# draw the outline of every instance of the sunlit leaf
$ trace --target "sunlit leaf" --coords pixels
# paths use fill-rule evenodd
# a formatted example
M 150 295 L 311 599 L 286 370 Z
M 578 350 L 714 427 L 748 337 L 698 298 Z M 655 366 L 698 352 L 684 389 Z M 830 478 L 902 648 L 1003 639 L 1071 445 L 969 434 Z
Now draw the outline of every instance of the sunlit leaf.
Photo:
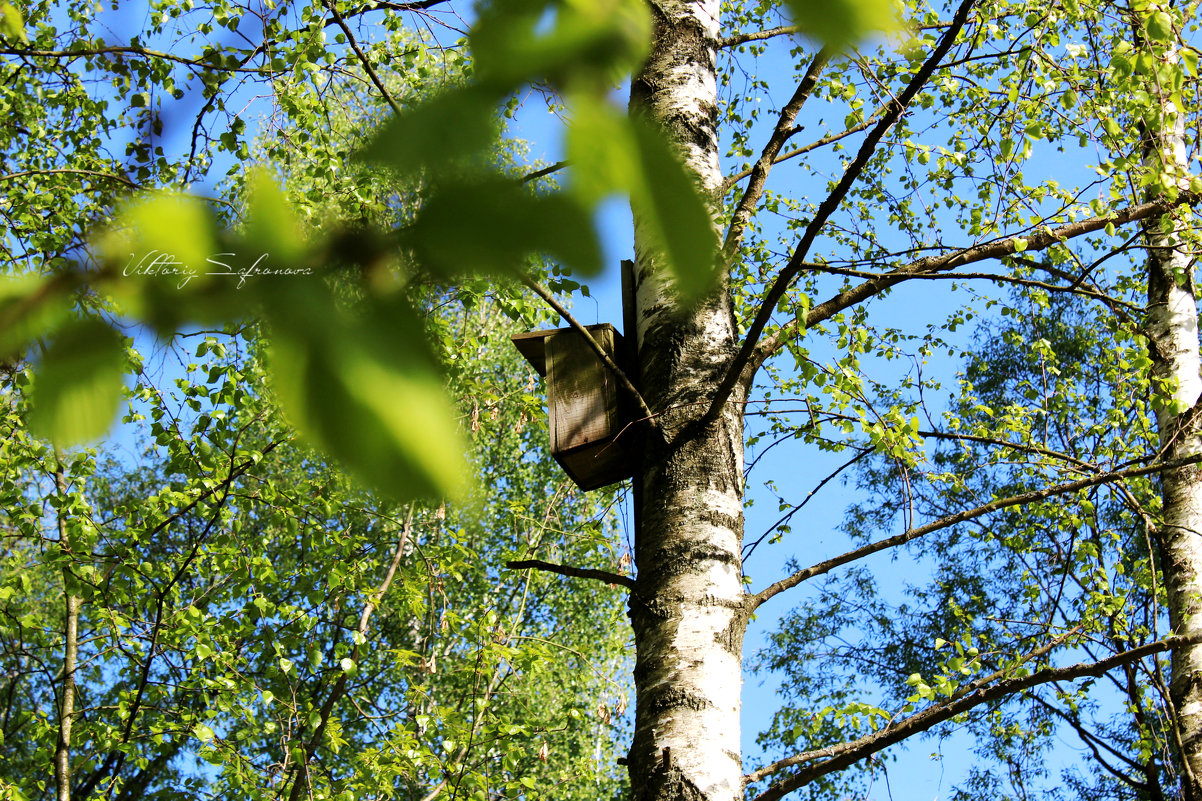
M 18 41 L 24 44 L 29 43 L 22 15 L 16 7 L 9 3 L 3 1 L 0 5 L 0 35 L 11 41 Z
M 400 301 L 385 307 L 369 305 L 353 314 L 335 306 L 320 285 L 287 292 L 287 319 L 277 314 L 271 349 L 271 364 L 275 390 L 286 416 L 307 438 L 337 458 L 368 483 L 400 498 L 459 495 L 465 488 L 464 446 L 457 427 L 454 406 L 446 395 L 439 370 L 429 355 L 417 316 Z
M 64 447 L 95 439 L 105 434 L 115 419 L 122 396 L 125 361 L 124 339 L 111 327 L 97 319 L 82 319 L 72 323 L 57 333 L 37 366 L 28 424 L 34 433 Z

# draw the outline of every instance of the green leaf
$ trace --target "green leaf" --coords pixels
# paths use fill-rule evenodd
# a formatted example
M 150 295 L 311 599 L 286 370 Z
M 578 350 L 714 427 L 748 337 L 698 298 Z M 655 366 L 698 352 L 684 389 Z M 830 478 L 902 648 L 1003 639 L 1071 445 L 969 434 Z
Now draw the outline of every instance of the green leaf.
M 564 194 L 535 195 L 506 178 L 498 176 L 488 180 L 457 182 L 445 186 L 427 201 L 414 224 L 405 234 L 404 240 L 425 267 L 445 277 L 469 271 L 490 273 L 509 272 L 524 267 L 528 256 L 533 253 L 543 253 L 556 258 L 580 274 L 595 274 L 601 268 L 601 252 L 588 210 L 573 196 Z
M 635 119 L 634 127 L 643 179 L 631 202 L 640 214 L 651 238 L 663 252 L 680 294 L 685 301 L 695 300 L 711 288 L 717 277 L 717 239 L 709 209 L 690 173 L 686 170 L 661 133 L 649 123 Z
M 30 275 L 15 277 L 0 277 L 0 361 L 19 358 L 33 340 L 48 333 L 60 324 L 69 311 L 70 299 L 65 291 L 55 291 L 49 280 L 40 276 Z
M 274 263 L 279 262 L 296 264 L 300 262 L 306 251 L 305 235 L 299 220 L 285 194 L 267 171 L 257 168 L 250 178 L 250 199 L 244 236 L 249 252 L 240 255 L 253 261 L 261 254 L 268 254 Z
M 10 3 L 2 2 L 0 6 L 0 35 L 6 39 L 18 41 L 24 44 L 29 43 L 22 15 L 19 10 Z
M 485 7 L 472 31 L 471 44 L 479 79 L 506 92 L 534 79 L 544 78 L 559 86 L 587 84 L 594 87 L 612 84 L 637 67 L 645 57 L 652 32 L 651 19 L 645 4 L 636 0 L 576 0 L 555 4 L 534 0 L 510 0 Z M 544 23 L 551 8 L 555 10 L 554 23 L 549 29 Z
M 1158 42 L 1166 42 L 1170 40 L 1173 34 L 1173 21 L 1172 17 L 1168 12 L 1162 11 L 1157 11 L 1149 15 L 1145 23 L 1145 30 L 1150 40 Z
M 97 244 L 105 261 L 120 268 L 125 277 L 181 276 L 191 271 L 203 271 L 209 264 L 206 258 L 217 252 L 216 241 L 217 225 L 213 214 L 203 200 L 177 192 L 161 191 L 147 194 L 129 204 L 117 215 L 115 224 L 102 234 Z M 139 272 L 139 267 L 149 268 L 152 263 L 157 267 L 155 272 Z
M 106 433 L 116 417 L 124 388 L 125 342 L 121 335 L 105 323 L 90 318 L 73 322 L 58 332 L 37 367 L 28 422 L 32 432 L 64 447 L 95 439 Z
M 203 724 L 198 724 L 193 729 L 193 734 L 203 742 L 211 742 L 215 737 L 215 731 L 210 727 Z
M 488 89 L 474 86 L 454 89 L 434 97 L 390 120 L 381 127 L 361 156 L 363 160 L 389 166 L 403 173 L 414 173 L 428 167 L 447 167 L 468 157 L 484 152 L 496 138 L 495 108 L 500 96 Z
M 441 376 L 427 349 L 421 325 L 413 311 L 399 299 L 388 304 L 367 303 L 356 315 L 336 306 L 322 285 L 312 284 L 281 295 L 284 301 L 274 316 L 270 360 L 276 393 L 287 417 L 307 438 L 337 458 L 367 483 L 400 498 L 458 496 L 465 488 L 464 446 L 457 425 L 454 406 L 443 389 Z M 321 327 L 309 324 L 321 319 Z
M 599 103 L 592 97 L 587 95 L 571 99 L 571 122 L 566 135 L 567 158 L 570 164 L 571 189 L 583 202 L 593 205 L 615 192 L 635 192 L 642 184 L 642 170 L 638 155 L 639 147 L 630 118 L 607 103 Z
M 785 0 L 794 20 L 801 32 L 816 39 L 832 50 L 841 51 L 875 33 L 886 33 L 899 30 L 900 26 L 891 0 L 826 0 L 820 3 L 813 0 Z

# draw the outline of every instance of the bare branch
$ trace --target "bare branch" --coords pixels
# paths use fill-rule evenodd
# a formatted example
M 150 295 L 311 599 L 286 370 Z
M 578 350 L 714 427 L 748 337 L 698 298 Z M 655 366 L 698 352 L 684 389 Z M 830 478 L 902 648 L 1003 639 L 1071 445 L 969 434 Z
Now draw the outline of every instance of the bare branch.
M 506 567 L 513 569 L 534 569 L 541 570 L 575 578 L 584 578 L 600 580 L 608 584 L 615 584 L 634 590 L 636 585 L 634 579 L 602 570 L 579 568 L 551 563 L 540 560 L 513 560 L 506 562 Z
M 1002 509 L 1031 503 L 1052 497 L 1107 483 L 1158 472 L 1164 470 L 1202 462 L 1202 453 L 1182 459 L 1107 472 L 1025 493 L 995 500 L 977 507 L 940 518 L 926 525 L 910 529 L 902 533 L 862 547 L 811 566 L 773 584 L 758 593 L 748 596 L 746 603 L 749 610 L 753 611 L 769 599 L 816 576 L 824 574 L 835 568 L 881 551 L 901 545 L 923 536 Z
M 521 177 L 520 183 L 525 184 L 558 171 L 570 165 L 568 161 L 561 161 L 547 167 L 531 172 Z
M 947 701 L 890 724 L 886 728 L 852 741 L 829 748 L 797 755 L 768 767 L 775 772 L 787 766 L 822 759 L 818 763 L 802 769 L 776 783 L 753 801 L 774 801 L 822 776 L 845 768 L 851 764 L 894 744 L 983 704 L 1047 683 L 1073 680 L 1089 676 L 1101 676 L 1113 668 L 1183 645 L 1198 642 L 1198 636 L 1168 638 L 1131 649 L 1093 663 L 1080 663 L 1060 668 L 1046 668 L 1025 676 L 1012 677 L 986 685 L 992 677 L 974 682 L 955 694 Z
M 741 381 L 749 381 L 755 370 L 745 371 L 778 302 L 799 275 L 810 247 L 827 221 L 839 206 L 851 187 L 860 176 L 887 131 L 897 122 L 912 100 L 931 77 L 954 44 L 977 0 L 962 0 L 951 24 L 933 51 L 866 138 L 856 156 L 849 164 L 837 186 L 819 206 L 787 264 L 778 275 L 763 300 L 740 349 L 715 393 L 702 422 L 716 420 L 735 386 Z
M 753 41 L 759 41 L 783 35 L 795 34 L 799 30 L 797 26 L 782 26 L 776 28 L 736 34 L 719 41 L 718 47 L 722 49 L 735 47 Z

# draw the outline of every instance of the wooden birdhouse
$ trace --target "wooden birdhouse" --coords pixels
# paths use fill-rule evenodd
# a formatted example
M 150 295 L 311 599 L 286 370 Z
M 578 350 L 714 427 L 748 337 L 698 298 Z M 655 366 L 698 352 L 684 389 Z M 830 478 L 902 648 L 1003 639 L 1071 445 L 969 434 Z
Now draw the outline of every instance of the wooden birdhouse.
M 593 490 L 632 476 L 633 467 L 628 448 L 632 433 L 628 430 L 620 437 L 631 418 L 628 401 L 613 375 L 581 335 L 571 327 L 512 335 L 511 339 L 522 354 L 547 381 L 549 425 L 552 455 L 574 482 L 583 490 Z M 611 324 L 587 326 L 590 333 L 613 360 L 625 371 L 621 336 Z

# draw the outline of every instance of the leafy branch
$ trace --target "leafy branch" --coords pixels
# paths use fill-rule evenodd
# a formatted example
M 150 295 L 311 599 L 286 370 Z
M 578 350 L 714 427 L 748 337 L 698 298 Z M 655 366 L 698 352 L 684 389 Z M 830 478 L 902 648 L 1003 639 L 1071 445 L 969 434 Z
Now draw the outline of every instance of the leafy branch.
M 795 573 L 748 597 L 746 602 L 749 610 L 753 611 L 771 598 L 816 576 L 824 574 L 835 568 L 884 550 L 904 544 L 923 536 L 1002 509 L 1029 504 L 1052 497 L 1104 484 L 1202 462 L 1202 453 L 1185 458 L 1107 472 L 992 501 L 976 507 L 945 516 L 926 525 L 913 528 L 892 537 L 869 544 L 816 564 Z
M 774 801 L 822 776 L 842 769 L 887 747 L 982 705 L 1043 684 L 1102 675 L 1114 668 L 1183 645 L 1198 642 L 1200 637 L 1168 637 L 1093 662 L 1076 664 L 1059 668 L 1044 668 L 1028 675 L 1002 678 L 1003 672 L 999 671 L 966 685 L 946 701 L 894 722 L 884 728 L 853 741 L 792 756 L 754 772 L 746 777 L 747 783 L 758 781 L 795 765 L 822 760 L 813 765 L 798 770 L 776 782 L 752 801 Z M 1063 640 L 1063 636 L 1022 658 L 1021 663 L 1037 658 Z

